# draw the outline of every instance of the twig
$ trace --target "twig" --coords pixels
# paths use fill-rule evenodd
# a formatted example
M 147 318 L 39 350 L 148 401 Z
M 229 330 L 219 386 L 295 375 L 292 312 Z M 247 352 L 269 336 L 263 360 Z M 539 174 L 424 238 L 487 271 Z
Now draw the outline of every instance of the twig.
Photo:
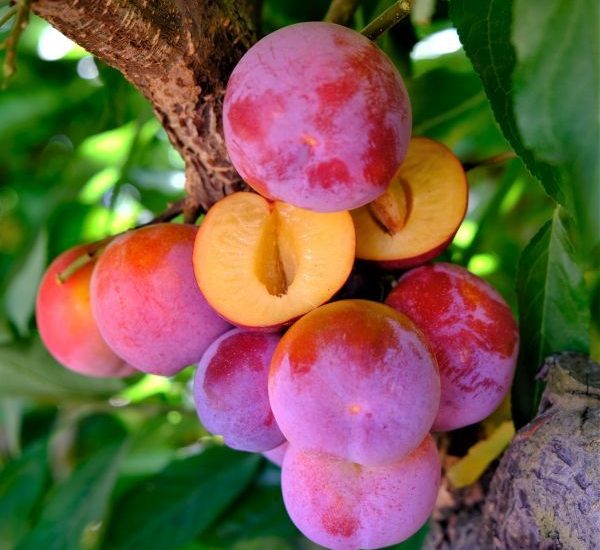
M 347 25 L 351 20 L 361 0 L 332 0 L 328 10 L 324 18 L 324 21 L 343 25 Z
M 410 14 L 412 0 L 400 0 L 391 6 L 367 25 L 366 27 L 361 30 L 361 35 L 362 34 L 371 40 L 375 40 L 384 33 Z
M 500 164 L 517 157 L 516 153 L 513 151 L 508 151 L 495 155 L 476 161 L 466 161 L 462 163 L 464 171 L 467 171 L 484 166 L 488 166 L 496 164 Z
M 130 231 L 156 224 L 170 221 L 182 213 L 184 209 L 186 198 L 183 198 L 170 204 L 166 210 L 148 222 L 144 223 L 120 233 L 106 237 L 89 245 L 85 253 L 78 257 L 63 270 L 57 274 L 57 278 L 60 283 L 63 283 L 76 272 L 83 267 L 96 259 L 110 242 L 117 237 Z
M 21 34 L 27 26 L 29 21 L 30 7 L 32 0 L 18 0 L 14 8 L 17 10 L 16 15 L 16 19 L 8 37 L 7 37 L 2 46 L 6 49 L 6 53 L 3 68 L 3 73 L 4 79 L 2 87 L 6 88 L 10 80 L 16 71 L 15 59 L 16 55 L 16 48 Z

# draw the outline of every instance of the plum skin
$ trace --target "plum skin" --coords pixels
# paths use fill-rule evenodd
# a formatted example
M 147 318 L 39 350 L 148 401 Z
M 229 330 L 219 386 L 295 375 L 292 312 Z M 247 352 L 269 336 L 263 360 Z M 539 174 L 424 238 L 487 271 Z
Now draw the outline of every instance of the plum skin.
M 262 455 L 274 464 L 280 467 L 282 466 L 285 455 L 290 444 L 286 441 L 278 446 L 274 448 L 267 451 L 262 452 Z
M 225 443 L 236 450 L 256 452 L 268 451 L 283 444 L 285 440 L 276 423 L 270 407 L 267 388 L 268 374 L 271 358 L 280 338 L 277 334 L 262 332 L 252 332 L 239 329 L 234 329 L 220 336 L 205 352 L 198 366 L 194 380 L 194 398 L 198 415 L 205 428 L 214 433 L 222 435 Z
M 459 266 L 445 263 L 437 263 L 417 268 L 404 274 L 386 299 L 386 303 L 410 317 L 425 334 L 432 346 L 440 368 L 441 388 L 440 408 L 432 427 L 433 431 L 448 431 L 469 425 L 484 419 L 500 405 L 511 385 L 516 365 L 519 343 L 518 328 L 509 307 L 503 299 L 488 283 Z
M 432 512 L 440 485 L 441 465 L 435 444 L 431 436 L 427 435 L 421 444 L 411 454 L 396 462 L 384 466 L 366 467 L 327 455 L 303 451 L 291 445 L 286 452 L 282 469 L 282 489 L 285 506 L 292 521 L 311 540 L 332 550 L 347 550 L 379 548 L 401 542 L 416 532 Z
M 111 350 L 102 337 L 92 314 L 90 299 L 90 281 L 95 264 L 95 259 L 78 269 L 62 282 L 58 279 L 59 274 L 90 249 L 90 245 L 81 245 L 69 249 L 58 256 L 47 269 L 41 281 L 36 299 L 36 320 L 41 339 L 48 350 L 57 361 L 69 369 L 84 375 L 96 377 L 125 377 L 133 374 L 137 371 L 131 367 Z
M 172 376 L 186 366 L 198 362 L 209 345 L 230 327 L 208 304 L 195 282 L 192 261 L 192 251 L 197 230 L 196 226 L 183 224 L 157 224 L 127 232 L 113 240 L 102 254 L 93 273 L 91 284 L 92 309 L 101 333 L 110 347 L 136 369 L 148 373 L 167 376 Z
M 266 198 L 281 200 L 300 207 L 325 212 L 347 210 L 367 204 L 384 192 L 406 153 L 411 133 L 411 112 L 409 99 L 401 77 L 392 63 L 378 47 L 359 33 L 335 24 L 320 22 L 306 22 L 282 28 L 259 41 L 243 57 L 233 71 L 227 87 L 223 113 L 225 142 L 231 160 L 246 182 Z
M 343 300 L 319 307 L 297 321 L 283 337 L 274 354 L 269 375 L 269 396 L 273 412 L 281 430 L 290 444 L 302 449 L 325 453 L 365 465 L 382 464 L 395 461 L 413 450 L 428 432 L 438 410 L 440 385 L 437 364 L 425 338 L 409 319 L 383 304 L 362 300 Z

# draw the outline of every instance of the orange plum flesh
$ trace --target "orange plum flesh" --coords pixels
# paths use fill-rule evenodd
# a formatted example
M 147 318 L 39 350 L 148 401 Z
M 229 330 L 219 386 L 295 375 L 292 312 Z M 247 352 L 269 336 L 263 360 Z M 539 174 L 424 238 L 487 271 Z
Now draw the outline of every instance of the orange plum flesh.
M 198 285 L 209 302 L 219 314 L 237 326 L 249 328 L 276 328 L 297 318 L 325 302 L 344 284 L 351 270 L 354 259 L 355 238 L 351 217 L 347 212 L 331 213 L 316 213 L 281 202 L 272 202 L 253 193 L 239 192 L 222 199 L 210 209 L 199 231 L 194 250 L 194 266 Z
M 418 137 L 411 140 L 407 155 L 384 195 L 368 205 L 351 212 L 356 230 L 357 247 L 356 254 L 358 258 L 378 261 L 384 267 L 392 269 L 403 269 L 422 264 L 441 254 L 452 240 L 466 213 L 468 198 L 468 188 L 465 173 L 460 162 L 449 149 L 434 140 Z

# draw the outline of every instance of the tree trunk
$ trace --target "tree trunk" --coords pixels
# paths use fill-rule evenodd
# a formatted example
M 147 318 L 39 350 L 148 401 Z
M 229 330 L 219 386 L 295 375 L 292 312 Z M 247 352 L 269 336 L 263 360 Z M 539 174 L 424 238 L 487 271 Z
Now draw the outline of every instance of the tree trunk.
M 515 550 L 532 549 L 555 550 L 588 550 L 600 548 L 600 366 L 583 356 L 567 353 L 549 357 L 541 371 L 548 381 L 536 418 L 520 430 L 498 464 L 489 470 L 475 486 L 460 490 L 449 490 L 436 511 L 425 546 L 425 550 L 473 550 L 482 549 Z
M 183 157 L 186 167 L 186 218 L 193 219 L 200 209 L 206 209 L 225 194 L 244 186 L 230 162 L 224 144 L 222 125 L 222 104 L 227 80 L 235 64 L 256 39 L 260 13 L 260 0 L 103 0 L 34 0 L 32 8 L 35 13 L 47 20 L 61 32 L 103 61 L 119 70 L 148 98 L 174 146 Z

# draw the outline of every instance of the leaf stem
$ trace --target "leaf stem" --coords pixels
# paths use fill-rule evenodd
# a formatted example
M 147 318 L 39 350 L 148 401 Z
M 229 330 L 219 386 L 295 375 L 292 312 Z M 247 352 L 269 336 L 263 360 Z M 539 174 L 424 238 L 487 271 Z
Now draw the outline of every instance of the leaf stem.
M 352 18 L 361 0 L 332 0 L 324 19 L 327 22 L 343 25 L 347 25 Z
M 407 16 L 409 15 L 411 10 L 412 0 L 399 0 L 382 13 L 361 30 L 361 34 L 362 34 L 371 40 L 375 40 L 388 30 L 394 26 Z

